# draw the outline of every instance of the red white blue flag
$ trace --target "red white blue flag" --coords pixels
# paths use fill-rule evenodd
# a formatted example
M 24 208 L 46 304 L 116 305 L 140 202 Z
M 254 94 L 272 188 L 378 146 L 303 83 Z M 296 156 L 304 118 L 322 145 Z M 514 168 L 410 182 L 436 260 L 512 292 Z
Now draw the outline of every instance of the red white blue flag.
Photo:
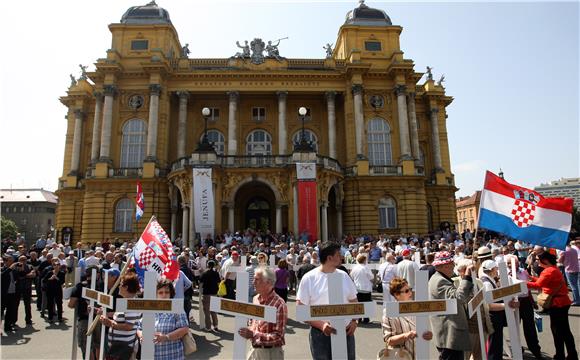
M 141 184 L 140 182 L 137 182 L 137 186 L 136 205 L 136 221 L 139 221 L 143 215 L 145 207 L 144 201 L 144 197 Z
M 573 199 L 567 198 L 546 198 L 535 191 L 511 184 L 487 170 L 480 206 L 479 227 L 498 232 L 522 241 L 551 248 L 555 248 L 564 250 L 568 239 L 572 217 Z
M 145 271 L 154 271 L 159 278 L 163 277 L 169 280 L 174 281 L 179 277 L 179 266 L 176 259 L 170 239 L 155 217 L 151 219 L 134 248 L 131 263 L 135 269 L 140 280 L 143 281 Z

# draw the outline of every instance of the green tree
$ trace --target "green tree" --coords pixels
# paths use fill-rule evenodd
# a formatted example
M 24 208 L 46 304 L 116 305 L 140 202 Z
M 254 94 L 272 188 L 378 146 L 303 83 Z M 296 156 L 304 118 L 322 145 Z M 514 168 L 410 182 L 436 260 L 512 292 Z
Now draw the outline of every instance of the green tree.
M 573 207 L 572 218 L 571 232 L 575 232 L 576 234 L 580 233 L 580 211 L 578 207 Z
M 15 222 L 2 216 L 1 219 L 1 225 L 0 234 L 2 238 L 7 238 L 15 239 L 18 232 L 18 230 L 17 226 Z

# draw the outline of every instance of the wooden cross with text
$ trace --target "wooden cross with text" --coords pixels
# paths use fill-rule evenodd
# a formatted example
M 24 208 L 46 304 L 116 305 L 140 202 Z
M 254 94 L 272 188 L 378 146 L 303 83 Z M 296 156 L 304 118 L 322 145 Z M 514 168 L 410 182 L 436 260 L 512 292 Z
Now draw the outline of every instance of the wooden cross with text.
M 424 340 L 422 334 L 430 329 L 429 324 L 429 317 L 433 316 L 448 315 L 452 315 L 457 313 L 457 299 L 430 300 L 428 290 L 428 271 L 415 271 L 415 300 L 398 302 L 396 301 L 386 303 L 386 313 L 388 317 L 393 317 L 416 316 L 416 330 L 417 336 L 415 340 L 415 353 L 417 359 L 429 359 L 429 344 L 427 340 Z
M 346 324 L 345 326 L 344 320 L 349 320 L 361 318 L 373 318 L 376 314 L 376 304 L 374 301 L 368 302 L 343 303 L 343 291 L 342 276 L 336 271 L 328 275 L 328 283 L 329 305 L 296 305 L 296 319 L 299 321 L 311 321 L 328 320 L 333 328 L 336 329 L 336 334 L 331 334 L 331 342 L 332 360 L 347 359 Z
M 96 288 L 97 273 L 97 269 L 92 269 L 91 276 L 91 281 L 90 288 L 83 287 L 82 292 L 82 298 L 89 300 L 89 305 L 88 303 L 90 309 L 89 314 L 89 318 L 88 316 L 89 321 L 93 321 L 94 311 L 94 306 L 95 302 L 98 302 L 98 296 L 99 292 L 95 290 Z M 90 358 L 92 336 L 90 332 L 87 336 L 85 351 L 86 356 Z M 83 334 L 79 334 L 79 336 L 83 336 Z
M 77 310 L 78 306 L 75 306 L 73 316 L 73 338 L 71 356 L 71 360 L 76 360 L 77 356 L 77 336 L 80 336 L 77 332 L 77 327 L 78 317 Z M 74 282 L 72 287 L 64 289 L 63 294 L 64 299 L 69 299 L 72 293 L 80 281 L 81 274 L 81 270 L 79 267 L 75 267 Z

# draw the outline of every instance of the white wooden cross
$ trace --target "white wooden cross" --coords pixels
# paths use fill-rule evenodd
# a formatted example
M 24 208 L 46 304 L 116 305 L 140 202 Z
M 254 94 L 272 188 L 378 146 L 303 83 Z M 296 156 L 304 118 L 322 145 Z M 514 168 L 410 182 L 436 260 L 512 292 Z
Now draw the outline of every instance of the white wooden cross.
M 348 354 L 347 347 L 347 343 L 346 326 L 343 320 L 349 320 L 361 318 L 372 318 L 376 316 L 376 304 L 374 301 L 368 302 L 348 303 L 344 303 L 343 286 L 342 276 L 336 271 L 328 275 L 328 281 L 329 305 L 296 305 L 296 320 L 301 321 L 314 321 L 325 320 L 330 321 L 331 326 L 336 330 L 336 334 L 331 334 L 331 345 L 332 359 L 337 360 L 342 359 L 346 359 Z
M 429 345 L 428 341 L 423 339 L 423 333 L 430 330 L 429 321 L 429 317 L 433 316 L 448 315 L 452 315 L 457 313 L 457 299 L 444 299 L 430 300 L 428 289 L 428 271 L 415 271 L 415 300 L 411 301 L 393 302 L 386 303 L 386 313 L 388 317 L 416 316 L 416 330 L 417 336 L 415 340 L 415 353 L 417 359 L 429 359 Z
M 482 320 L 480 308 L 483 303 L 484 297 L 484 289 L 482 288 L 475 294 L 468 304 L 468 310 L 469 318 L 476 314 L 478 326 L 479 338 L 482 359 L 486 359 L 485 336 L 483 329 Z M 474 286 L 477 286 L 475 282 L 474 281 Z
M 498 264 L 500 280 L 502 287 L 485 292 L 485 299 L 486 303 L 490 304 L 500 300 L 504 300 L 508 328 L 513 359 L 520 360 L 523 358 L 520 338 L 519 326 L 519 322 L 516 322 L 516 309 L 509 307 L 508 302 L 515 298 L 517 299 L 518 294 L 527 291 L 527 285 L 521 281 L 515 281 L 508 275 L 506 263 L 501 260 Z
M 82 292 L 82 298 L 89 300 L 89 304 L 90 309 L 89 314 L 89 318 L 88 316 L 89 321 L 93 321 L 94 311 L 94 305 L 98 300 L 98 291 L 96 291 L 96 285 L 97 269 L 93 268 L 91 274 L 91 281 L 90 288 L 83 287 Z M 92 338 L 91 332 L 87 337 L 86 346 L 85 351 L 86 357 L 90 357 L 91 346 Z M 83 336 L 80 333 L 79 336 Z
M 273 269 L 274 271 L 277 267 L 276 262 L 276 256 L 275 254 L 271 254 L 269 258 L 269 268 Z
M 98 298 L 97 303 L 102 306 L 104 315 L 107 316 L 107 309 L 113 309 L 113 296 L 107 294 L 108 288 L 108 270 L 104 270 L 103 274 L 104 278 L 104 285 L 103 292 L 98 292 Z M 105 336 L 106 326 L 101 326 L 100 350 L 99 351 L 99 360 L 103 360 L 104 352 Z
M 247 326 L 248 319 L 263 320 L 273 323 L 276 323 L 276 308 L 272 306 L 266 306 L 248 303 L 249 273 L 245 272 L 238 272 L 236 278 L 236 301 L 214 296 L 211 297 L 210 307 L 211 311 L 235 316 L 234 341 L 234 345 L 233 360 L 246 360 L 246 339 L 239 334 L 240 329 Z
M 77 336 L 80 336 L 77 332 L 78 313 L 77 310 L 78 306 L 75 306 L 74 310 L 73 321 L 73 339 L 71 355 L 71 360 L 77 360 Z M 79 267 L 75 267 L 74 282 L 72 287 L 64 289 L 63 294 L 64 299 L 69 299 L 77 284 L 80 282 L 81 270 Z
M 155 319 L 155 313 L 183 313 L 183 299 L 156 299 L 157 273 L 150 271 L 145 271 L 144 294 L 142 299 L 138 298 L 126 299 L 118 298 L 116 309 L 119 313 L 127 311 L 132 312 L 143 313 L 142 322 L 142 328 L 143 338 L 141 354 L 141 359 L 153 360 L 155 352 L 154 349 Z

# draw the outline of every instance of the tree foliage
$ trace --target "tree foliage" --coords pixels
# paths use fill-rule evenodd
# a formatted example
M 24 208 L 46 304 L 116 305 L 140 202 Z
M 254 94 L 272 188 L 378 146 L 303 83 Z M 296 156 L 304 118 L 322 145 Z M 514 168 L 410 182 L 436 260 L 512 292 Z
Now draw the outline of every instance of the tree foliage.
M 3 239 L 6 238 L 15 239 L 18 232 L 18 228 L 15 222 L 2 216 L 1 219 L 1 225 L 0 234 Z

